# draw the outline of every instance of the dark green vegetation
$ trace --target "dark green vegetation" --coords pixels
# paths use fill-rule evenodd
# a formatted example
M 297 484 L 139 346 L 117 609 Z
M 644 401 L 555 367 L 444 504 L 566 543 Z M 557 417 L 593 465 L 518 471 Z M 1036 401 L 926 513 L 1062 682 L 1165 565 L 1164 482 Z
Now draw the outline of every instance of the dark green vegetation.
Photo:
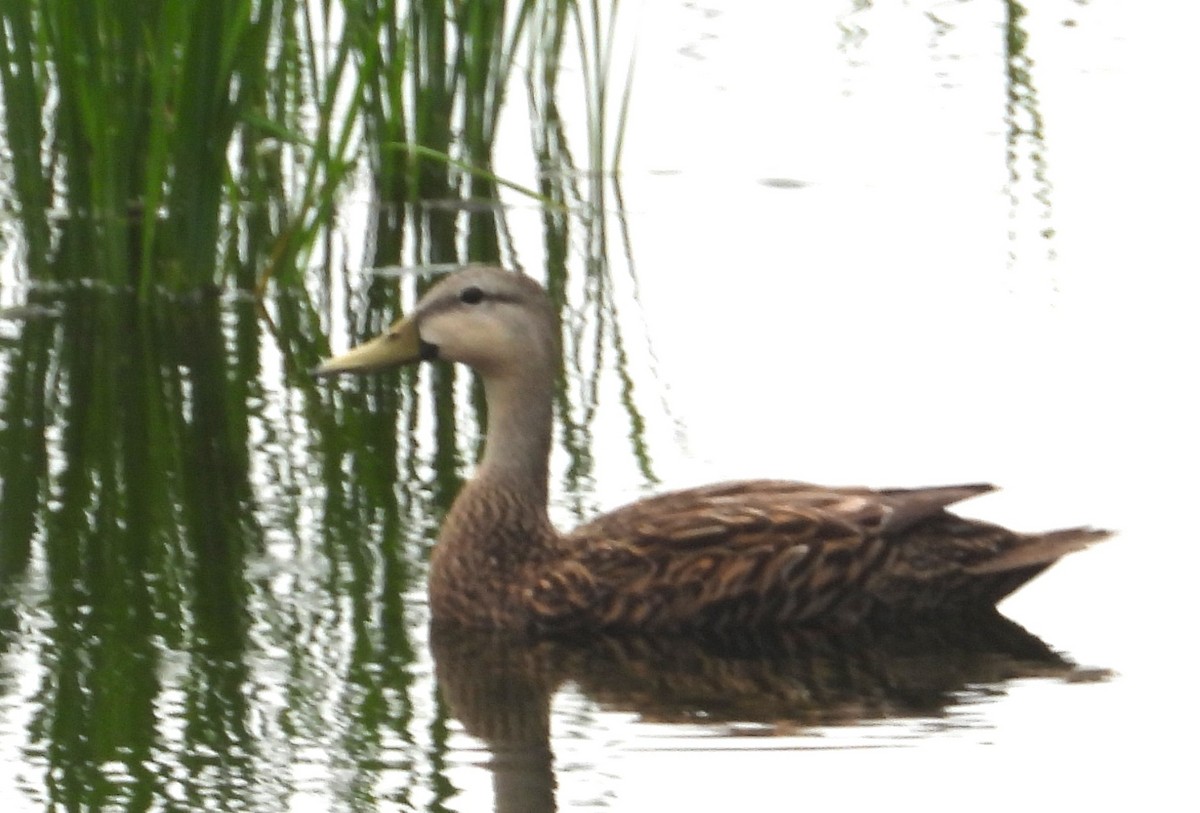
M 192 4 L 163 0 L 6 0 L 0 4 L 3 138 L 11 156 L 11 199 L 23 225 L 30 280 L 63 282 L 85 278 L 134 289 L 142 299 L 156 288 L 180 291 L 217 283 L 261 289 L 271 278 L 298 287 L 313 264 L 330 260 L 321 243 L 351 193 L 369 192 L 375 219 L 377 260 L 399 263 L 408 207 L 433 200 L 446 207 L 474 203 L 462 257 L 445 258 L 437 247 L 414 246 L 410 260 L 499 259 L 498 186 L 492 155 L 508 95 L 525 87 L 539 176 L 507 183 L 560 208 L 581 203 L 569 182 L 578 167 L 566 144 L 556 95 L 584 101 L 586 157 L 580 167 L 593 175 L 616 167 L 623 110 L 610 110 L 614 26 L 618 3 L 358 0 L 217 0 Z M 564 60 L 570 63 L 570 78 L 559 76 Z

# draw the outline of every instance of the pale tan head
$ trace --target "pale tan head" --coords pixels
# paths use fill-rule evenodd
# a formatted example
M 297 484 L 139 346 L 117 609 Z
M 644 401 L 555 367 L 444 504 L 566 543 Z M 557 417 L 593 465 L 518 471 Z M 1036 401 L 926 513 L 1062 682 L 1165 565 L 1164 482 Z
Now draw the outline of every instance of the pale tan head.
M 410 315 L 394 324 L 387 332 L 321 364 L 314 374 L 364 373 L 434 359 L 467 364 L 487 379 L 553 374 L 559 358 L 556 318 L 544 290 L 532 279 L 489 266 L 472 266 L 443 278 L 422 297 Z

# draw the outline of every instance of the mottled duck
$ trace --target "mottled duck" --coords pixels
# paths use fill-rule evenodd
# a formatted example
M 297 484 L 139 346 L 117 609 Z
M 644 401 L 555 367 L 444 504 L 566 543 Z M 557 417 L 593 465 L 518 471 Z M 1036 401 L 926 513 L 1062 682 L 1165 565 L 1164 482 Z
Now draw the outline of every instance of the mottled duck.
M 316 374 L 362 373 L 422 361 L 458 362 L 471 367 L 481 378 L 487 402 L 486 448 L 472 479 L 462 488 L 446 517 L 430 559 L 429 594 L 434 623 L 539 633 L 585 632 L 591 630 L 722 630 L 794 625 L 842 627 L 881 617 L 906 619 L 984 611 L 1062 557 L 1108 535 L 1086 527 L 1029 535 L 948 513 L 946 506 L 993 489 L 983 484 L 927 488 L 874 490 L 771 480 L 736 481 L 671 492 L 632 502 L 562 535 L 549 521 L 547 505 L 555 380 L 561 363 L 558 321 L 543 288 L 530 278 L 491 267 L 473 266 L 443 278 L 422 297 L 410 314 L 381 335 L 321 364 Z

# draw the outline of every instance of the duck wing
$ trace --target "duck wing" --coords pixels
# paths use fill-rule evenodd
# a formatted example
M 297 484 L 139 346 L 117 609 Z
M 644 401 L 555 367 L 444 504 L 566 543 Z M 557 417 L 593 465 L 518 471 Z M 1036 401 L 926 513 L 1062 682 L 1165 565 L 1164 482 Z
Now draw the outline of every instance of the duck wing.
M 983 484 L 922 489 L 877 491 L 861 488 L 830 488 L 788 481 L 758 480 L 725 483 L 668 493 L 630 504 L 596 518 L 564 537 L 562 557 L 542 569 L 526 597 L 536 627 L 546 630 L 578 628 L 664 628 L 780 625 L 858 620 L 871 606 L 870 586 L 897 557 L 896 540 L 932 518 L 947 516 L 944 506 L 993 489 Z

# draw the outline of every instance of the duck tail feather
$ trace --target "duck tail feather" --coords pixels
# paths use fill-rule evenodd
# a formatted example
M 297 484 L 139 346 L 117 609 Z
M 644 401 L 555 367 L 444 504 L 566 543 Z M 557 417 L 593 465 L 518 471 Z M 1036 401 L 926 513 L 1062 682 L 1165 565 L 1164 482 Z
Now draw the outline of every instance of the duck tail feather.
M 969 567 L 969 572 L 979 575 L 999 573 L 1049 565 L 1066 555 L 1083 549 L 1112 535 L 1112 531 L 1087 527 L 1078 527 L 1037 534 L 1024 535 L 1020 544 L 1015 545 L 994 557 Z

